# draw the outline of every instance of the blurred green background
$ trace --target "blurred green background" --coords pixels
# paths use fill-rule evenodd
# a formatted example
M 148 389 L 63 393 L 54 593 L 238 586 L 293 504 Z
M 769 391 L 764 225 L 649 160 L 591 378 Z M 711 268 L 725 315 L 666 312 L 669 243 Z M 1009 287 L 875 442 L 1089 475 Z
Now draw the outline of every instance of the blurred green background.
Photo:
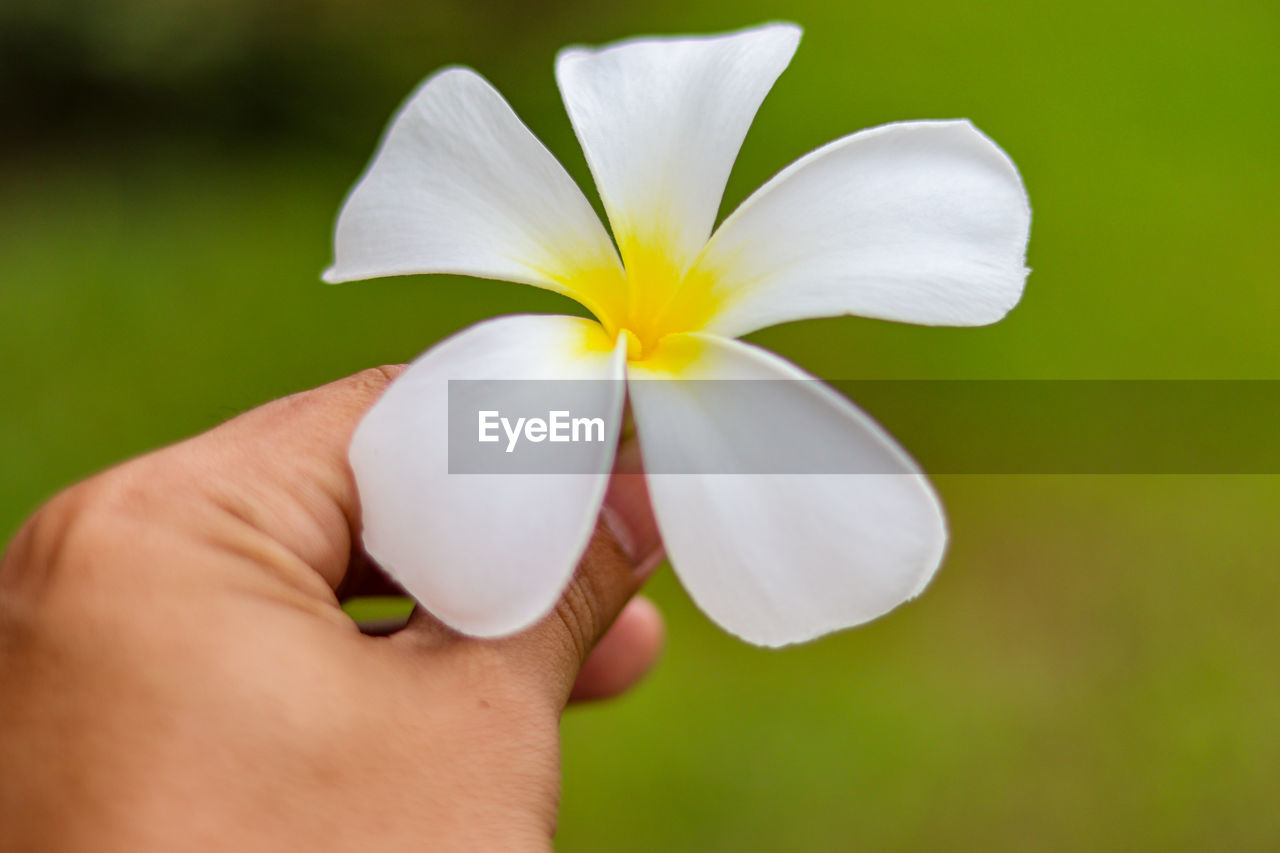
M 809 321 L 752 336 L 817 374 L 835 378 L 1279 378 L 1280 286 L 1280 5 L 1273 3 L 958 2 L 584 2 L 257 0 L 0 0 L 0 542 L 52 491 L 106 465 L 210 426 L 267 399 L 379 363 L 408 360 L 444 335 L 494 313 L 574 310 L 557 296 L 525 287 L 469 279 L 407 278 L 322 286 L 332 219 L 394 108 L 420 78 L 443 63 L 469 63 L 490 79 L 586 188 L 591 184 L 551 77 L 558 47 L 646 33 L 712 32 L 783 17 L 806 27 L 800 51 L 760 112 L 731 179 L 722 214 L 787 162 L 832 137 L 896 119 L 970 117 L 1019 163 L 1035 210 L 1025 300 L 1002 324 L 980 329 L 929 329 L 854 319 Z M 948 561 L 924 597 L 873 624 L 796 649 L 759 651 L 722 634 L 695 611 L 667 569 L 650 586 L 671 621 L 668 654 L 650 679 L 627 699 L 567 714 L 561 850 L 577 850 L 1280 849 L 1280 629 L 1280 479 L 1273 477 L 937 477 L 954 533 Z

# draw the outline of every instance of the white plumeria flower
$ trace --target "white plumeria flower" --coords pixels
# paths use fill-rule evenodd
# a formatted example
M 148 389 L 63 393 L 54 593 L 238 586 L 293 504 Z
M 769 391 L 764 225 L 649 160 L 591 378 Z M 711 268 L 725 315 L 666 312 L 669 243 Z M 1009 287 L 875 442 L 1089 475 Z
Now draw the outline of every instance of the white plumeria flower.
M 366 550 L 435 616 L 466 634 L 491 637 L 521 630 L 548 613 L 564 590 L 594 528 L 616 444 L 603 442 L 598 474 L 449 474 L 446 383 L 466 379 L 596 379 L 603 408 L 620 416 L 628 393 L 646 467 L 651 501 L 672 565 L 696 603 L 723 628 L 759 645 L 791 644 L 875 618 L 921 592 L 945 551 L 946 526 L 938 499 L 913 462 L 870 418 L 824 384 L 806 381 L 788 418 L 795 432 L 899 474 L 671 474 L 676 460 L 734 453 L 751 426 L 697 398 L 698 383 L 636 381 L 656 377 L 699 379 L 808 379 L 792 363 L 734 338 L 778 322 L 847 314 L 921 324 L 982 326 L 1002 318 L 1021 297 L 1030 211 L 1019 175 L 1010 158 L 966 120 L 905 122 L 869 129 L 834 141 L 791 164 L 752 195 L 711 234 L 726 180 L 754 113 L 799 44 L 799 27 L 772 24 L 723 36 L 632 40 L 599 49 L 567 48 L 556 58 L 556 79 L 609 218 L 617 247 L 572 179 L 490 84 L 468 68 L 446 68 L 425 81 L 402 107 L 338 218 L 330 282 L 403 274 L 446 273 L 509 280 L 546 288 L 577 300 L 597 318 L 521 315 L 481 322 L 425 352 L 392 386 L 355 432 L 350 454 L 361 496 Z

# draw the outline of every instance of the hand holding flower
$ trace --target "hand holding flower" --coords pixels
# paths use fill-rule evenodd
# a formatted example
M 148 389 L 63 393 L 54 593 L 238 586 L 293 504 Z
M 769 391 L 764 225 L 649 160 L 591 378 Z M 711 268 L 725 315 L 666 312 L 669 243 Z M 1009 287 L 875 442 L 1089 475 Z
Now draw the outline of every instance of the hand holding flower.
M 595 532 L 574 581 L 553 613 L 519 637 L 483 642 L 462 637 L 419 610 L 402 631 L 387 637 L 365 637 L 339 608 L 339 595 L 385 590 L 386 582 L 359 550 L 360 507 L 345 456 L 352 429 L 400 368 L 366 373 L 256 409 L 201 436 L 111 469 L 58 495 L 29 521 L 0 560 L 0 848 L 6 851 L 196 851 L 546 849 L 554 829 L 559 788 L 559 720 L 567 699 L 615 695 L 637 681 L 657 655 L 662 625 L 651 604 L 631 598 L 644 576 L 607 526 Z M 636 550 L 656 547 L 638 479 L 622 477 L 609 502 L 611 522 Z

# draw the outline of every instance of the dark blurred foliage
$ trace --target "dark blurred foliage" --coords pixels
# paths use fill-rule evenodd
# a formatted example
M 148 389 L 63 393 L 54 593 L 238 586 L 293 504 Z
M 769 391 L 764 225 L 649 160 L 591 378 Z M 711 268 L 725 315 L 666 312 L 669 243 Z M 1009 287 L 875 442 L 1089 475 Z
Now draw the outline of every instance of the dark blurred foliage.
M 0 101 L 4 108 L 3 141 L 18 146 L 93 135 L 105 140 L 144 134 L 215 135 L 222 139 L 308 138 L 342 146 L 367 147 L 366 126 L 383 122 L 388 111 L 439 57 L 501 66 L 503 56 L 559 19 L 597 6 L 578 0 L 434 2 L 382 0 L 374 11 L 356 0 L 164 0 L 112 0 L 5 0 L 0 5 Z

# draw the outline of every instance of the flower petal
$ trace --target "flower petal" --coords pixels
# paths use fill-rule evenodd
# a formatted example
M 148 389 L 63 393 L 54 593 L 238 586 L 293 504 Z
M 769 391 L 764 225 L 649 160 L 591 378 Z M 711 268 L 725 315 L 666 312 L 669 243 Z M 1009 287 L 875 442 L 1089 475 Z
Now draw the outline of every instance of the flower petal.
M 877 617 L 919 593 L 936 570 L 945 547 L 946 529 L 939 501 L 911 459 L 871 419 L 830 388 L 780 358 L 751 345 L 710 335 L 679 335 L 664 340 L 665 360 L 680 365 L 680 377 L 703 380 L 774 380 L 779 405 L 761 406 L 758 394 L 709 393 L 708 383 L 674 380 L 660 370 L 633 365 L 629 393 L 645 462 L 652 505 L 674 569 L 699 607 L 725 629 L 753 643 L 771 646 L 800 642 Z M 879 473 L 755 473 L 761 442 L 779 438 L 828 449 L 836 459 L 854 460 L 859 470 Z M 716 460 L 712 470 L 741 473 L 685 473 L 689 461 Z M 754 401 L 754 406 L 734 405 L 734 399 Z
M 632 40 L 598 49 L 566 48 L 557 56 L 556 75 L 564 101 L 629 269 L 634 265 L 628 256 L 638 249 L 650 252 L 659 247 L 672 252 L 671 264 L 682 272 L 702 248 L 713 226 L 729 173 L 755 112 L 797 48 L 801 29 L 791 24 L 773 24 L 720 36 Z
M 357 427 L 349 453 L 362 503 L 365 546 L 369 554 L 435 616 L 463 633 L 482 636 L 509 634 L 532 624 L 551 609 L 568 582 L 595 526 L 616 445 L 616 435 L 598 444 L 598 474 L 467 474 L 449 473 L 449 380 L 591 379 L 616 381 L 587 383 L 595 408 L 613 412 L 612 424 L 619 424 L 624 394 L 625 343 L 612 347 L 594 321 L 562 316 L 513 316 L 482 322 L 433 347 L 398 378 Z
M 343 205 L 335 230 L 335 262 L 323 276 L 329 283 L 381 276 L 423 273 L 450 273 L 523 282 L 565 293 L 592 308 L 601 297 L 590 289 L 618 286 L 620 266 L 610 238 L 586 198 L 560 164 L 519 119 L 499 93 L 473 70 L 450 67 L 428 78 L 398 111 L 366 172 Z
M 1027 271 L 1024 265 L 1031 211 L 1016 167 L 1000 149 L 966 120 L 891 124 L 853 134 L 814 151 L 787 167 L 742 204 L 719 228 L 694 268 L 715 279 L 721 307 L 708 329 L 733 338 L 759 328 L 796 319 L 847 314 L 931 325 L 982 325 L 1001 319 L 1020 299 Z

